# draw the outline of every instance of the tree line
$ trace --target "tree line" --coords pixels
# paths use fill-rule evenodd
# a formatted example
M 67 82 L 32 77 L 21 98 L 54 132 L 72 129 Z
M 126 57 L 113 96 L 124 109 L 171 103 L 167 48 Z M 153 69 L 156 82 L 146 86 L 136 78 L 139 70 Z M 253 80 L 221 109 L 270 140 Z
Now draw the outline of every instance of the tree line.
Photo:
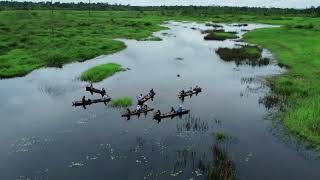
M 90 3 L 90 0 L 87 2 L 71 3 L 45 1 L 41 2 L 30 2 L 4 1 L 0 1 L 0 10 L 53 10 L 51 9 L 60 10 L 106 10 L 129 11 L 127 10 L 136 11 L 159 11 L 164 14 L 177 13 L 184 15 L 191 15 L 200 13 L 205 15 L 216 14 L 235 14 L 274 15 L 297 15 L 316 16 L 320 16 L 320 7 L 312 7 L 304 9 L 284 8 L 275 8 L 253 7 L 238 7 L 216 6 L 135 6 L 115 4 L 103 3 Z

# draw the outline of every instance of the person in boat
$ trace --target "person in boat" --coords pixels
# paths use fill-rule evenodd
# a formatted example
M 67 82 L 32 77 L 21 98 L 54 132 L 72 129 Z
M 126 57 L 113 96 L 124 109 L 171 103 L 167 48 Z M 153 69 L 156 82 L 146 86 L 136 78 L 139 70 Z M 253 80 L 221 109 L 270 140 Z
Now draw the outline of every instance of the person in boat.
M 171 113 L 176 113 L 176 109 L 175 111 L 174 107 L 171 107 Z
M 184 95 L 185 93 L 184 89 L 183 91 L 182 89 L 180 92 L 181 95 Z
M 194 89 L 194 91 L 198 92 L 200 89 L 200 88 L 197 84 Z
M 131 112 L 130 109 L 128 107 L 126 110 L 128 115 L 129 114 L 130 116 Z
M 143 101 L 143 95 L 141 93 L 140 96 L 137 96 L 138 103 L 139 105 L 143 105 L 142 99 Z
M 93 88 L 93 84 L 91 82 L 90 86 L 91 90 Z
M 182 105 L 180 105 L 177 111 L 179 113 L 183 112 L 184 109 Z
M 85 96 L 83 96 L 82 101 L 84 104 L 86 101 L 86 100 Z
M 193 88 L 191 86 L 188 91 L 191 92 L 193 91 Z
M 147 111 L 148 110 L 148 106 L 147 103 L 144 103 L 142 107 L 143 110 Z
M 155 95 L 155 93 L 153 89 L 154 88 L 152 88 L 149 93 L 149 94 L 151 97 Z
M 140 96 L 137 96 L 137 100 L 140 101 L 143 99 L 143 95 L 141 93 Z
M 101 94 L 103 98 L 106 94 L 106 92 L 105 88 L 102 88 Z
M 137 105 L 136 110 L 138 113 L 141 109 L 141 105 Z
M 161 114 L 160 110 L 158 109 L 155 114 L 155 116 L 160 116 Z

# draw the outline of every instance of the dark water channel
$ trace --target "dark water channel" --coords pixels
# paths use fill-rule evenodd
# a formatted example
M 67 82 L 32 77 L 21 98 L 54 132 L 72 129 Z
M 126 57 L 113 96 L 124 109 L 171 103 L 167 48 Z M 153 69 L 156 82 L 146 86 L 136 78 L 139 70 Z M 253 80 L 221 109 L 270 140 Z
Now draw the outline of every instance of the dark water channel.
M 303 156 L 301 152 L 273 134 L 273 121 L 267 119 L 269 112 L 264 106 L 259 104 L 259 98 L 263 96 L 270 90 L 262 84 L 264 77 L 284 72 L 274 62 L 267 66 L 255 67 L 244 65 L 237 67 L 234 62 L 223 62 L 215 52 L 218 47 L 233 47 L 237 42 L 229 40 L 223 41 L 204 41 L 203 36 L 198 29 L 190 29 L 194 27 L 204 29 L 209 28 L 201 24 L 171 22 L 165 25 L 171 29 L 155 33 L 164 40 L 157 42 L 146 41 L 124 40 L 128 48 L 116 54 L 98 57 L 90 61 L 65 65 L 62 69 L 44 68 L 34 71 L 25 77 L 0 80 L 0 179 L 6 180 L 17 179 L 21 180 L 60 179 L 76 180 L 93 179 L 97 180 L 104 179 L 206 179 L 205 173 L 200 164 L 211 164 L 215 156 L 211 149 L 218 144 L 227 152 L 230 159 L 235 163 L 237 179 L 267 180 L 274 179 L 320 179 L 320 160 Z M 149 102 L 149 105 L 165 112 L 170 110 L 171 106 L 177 107 L 181 102 L 177 97 L 178 91 L 196 85 L 203 87 L 203 92 L 197 96 L 185 99 L 184 106 L 191 109 L 191 113 L 181 118 L 165 119 L 159 123 L 152 119 L 152 113 L 146 116 L 132 117 L 129 121 L 120 117 L 121 109 L 107 107 L 102 104 L 95 104 L 85 109 L 71 107 L 71 101 L 80 100 L 83 95 L 93 98 L 90 94 L 84 91 L 85 83 L 78 80 L 79 75 L 90 67 L 107 62 L 115 62 L 131 69 L 117 74 L 94 85 L 100 88 L 105 86 L 111 97 L 136 96 L 141 93 L 146 93 L 150 88 L 154 88 L 157 94 L 153 102 Z M 244 33 L 243 29 L 249 30 L 267 26 L 251 24 L 246 27 L 223 26 L 226 30 Z M 228 141 L 218 142 L 212 134 L 219 131 L 230 137 Z M 264 50 L 264 56 L 271 56 L 268 52 Z

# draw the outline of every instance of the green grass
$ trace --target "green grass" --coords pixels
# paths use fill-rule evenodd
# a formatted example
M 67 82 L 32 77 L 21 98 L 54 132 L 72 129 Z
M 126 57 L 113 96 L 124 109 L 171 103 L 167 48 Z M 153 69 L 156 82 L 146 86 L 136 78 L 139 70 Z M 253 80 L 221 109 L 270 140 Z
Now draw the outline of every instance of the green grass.
M 248 33 L 243 37 L 246 41 L 264 46 L 273 52 L 280 64 L 290 67 L 287 73 L 270 80 L 273 93 L 285 97 L 281 113 L 281 118 L 289 130 L 310 141 L 320 146 L 320 102 L 320 69 L 320 49 L 320 17 L 265 15 L 221 14 L 204 14 L 197 12 L 190 14 L 178 12 L 152 11 L 93 11 L 89 17 L 87 11 L 55 10 L 52 17 L 50 11 L 34 11 L 0 11 L 0 78 L 6 78 L 25 75 L 38 68 L 47 66 L 60 67 L 64 64 L 74 61 L 83 61 L 102 54 L 108 54 L 116 52 L 125 48 L 125 44 L 113 39 L 118 38 L 124 38 L 142 40 L 151 36 L 153 32 L 166 29 L 158 25 L 167 20 L 186 20 L 199 22 L 226 23 L 260 23 L 281 25 L 285 27 L 277 28 L 259 29 Z
M 114 63 L 109 63 L 105 64 L 99 65 L 89 69 L 81 74 L 80 79 L 84 81 L 95 82 L 99 82 L 110 76 L 114 75 L 116 72 L 125 71 L 125 69 L 121 67 L 121 65 Z
M 113 107 L 126 107 L 131 106 L 133 101 L 131 97 L 122 97 L 124 98 L 112 99 L 111 102 L 110 106 L 111 105 Z
M 163 18 L 157 17 L 151 15 L 146 17 L 139 12 L 126 11 L 126 12 L 109 11 L 101 12 L 93 12 L 90 18 L 87 12 L 81 11 L 55 11 L 51 17 L 51 11 L 25 11 L 0 11 L 0 73 L 0 78 L 7 78 L 26 75 L 35 69 L 46 66 L 53 67 L 60 67 L 64 64 L 76 61 L 82 61 L 90 59 L 100 55 L 114 53 L 123 49 L 126 47 L 124 43 L 112 39 L 119 38 L 124 38 L 142 40 L 152 35 L 152 33 L 165 28 L 158 25 L 163 22 Z M 151 40 L 159 40 L 159 38 L 152 37 Z
M 235 61 L 239 63 L 242 61 L 248 61 L 250 65 L 251 64 L 255 64 L 259 61 L 261 57 L 262 49 L 259 48 L 255 46 L 240 46 L 242 47 L 230 48 L 218 48 L 217 52 L 221 58 L 222 59 L 226 61 Z
M 320 147 L 320 64 L 320 37 L 319 24 L 315 27 L 310 29 L 292 28 L 285 27 L 277 28 L 258 29 L 245 35 L 244 40 L 253 43 L 261 45 L 270 50 L 281 64 L 283 64 L 288 67 L 288 72 L 275 78 L 270 79 L 273 94 L 282 96 L 284 101 L 281 107 L 280 117 L 289 130 L 302 137 L 312 142 Z
M 238 38 L 238 37 L 235 32 L 229 32 L 221 31 L 213 30 L 209 30 L 207 35 L 203 38 L 206 40 L 217 40 L 222 41 L 228 39 L 234 39 Z
M 220 141 L 222 141 L 226 139 L 227 137 L 224 133 L 220 132 L 216 132 L 214 133 L 213 133 L 215 140 Z

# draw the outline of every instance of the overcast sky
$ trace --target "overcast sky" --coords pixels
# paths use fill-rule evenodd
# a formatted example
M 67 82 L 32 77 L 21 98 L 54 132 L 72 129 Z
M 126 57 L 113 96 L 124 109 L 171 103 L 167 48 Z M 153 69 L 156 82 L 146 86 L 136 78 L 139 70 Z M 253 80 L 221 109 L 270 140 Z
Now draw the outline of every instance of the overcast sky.
M 269 7 L 292 8 L 304 8 L 314 6 L 320 6 L 320 0 L 91 0 L 93 2 L 107 2 L 111 4 L 117 3 L 118 4 L 126 4 L 142 6 L 151 5 L 157 5 L 155 6 L 162 5 L 208 5 L 231 6 L 246 6 L 265 7 Z M 81 2 L 79 1 L 85 2 L 90 0 L 61 0 L 59 1 L 62 2 Z M 47 0 L 30 0 L 33 1 L 49 1 Z M 54 1 L 58 1 L 60 0 L 52 0 Z M 20 1 L 25 1 L 23 0 L 17 0 Z

